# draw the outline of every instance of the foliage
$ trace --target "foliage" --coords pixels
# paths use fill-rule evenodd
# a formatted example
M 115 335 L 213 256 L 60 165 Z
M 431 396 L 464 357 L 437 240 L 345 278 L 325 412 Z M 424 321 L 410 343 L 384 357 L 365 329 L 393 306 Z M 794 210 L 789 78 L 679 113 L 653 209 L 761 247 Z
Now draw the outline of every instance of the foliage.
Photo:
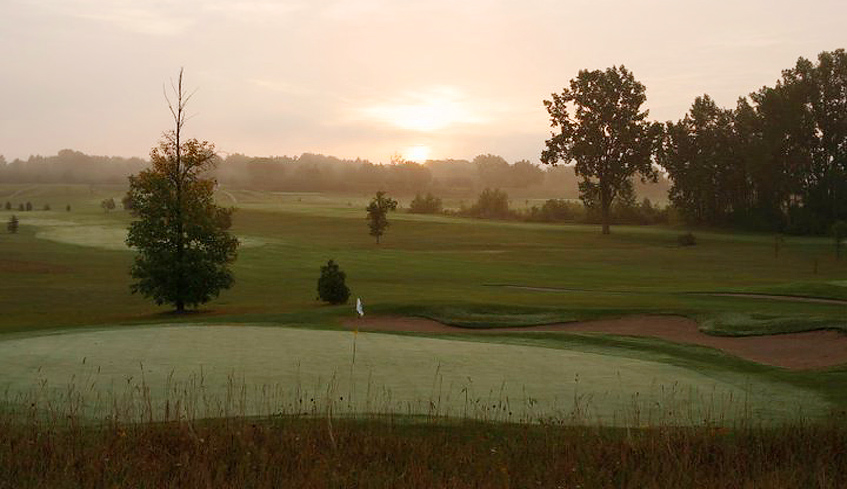
M 13 234 L 17 233 L 19 226 L 19 222 L 18 218 L 14 215 L 12 215 L 9 219 L 7 223 L 7 228 L 8 232 Z
M 51 210 L 51 206 L 48 204 L 44 204 L 43 209 L 45 211 L 49 211 Z
M 235 260 L 238 240 L 227 232 L 231 225 L 231 210 L 216 206 L 213 196 L 215 181 L 203 175 L 214 166 L 216 160 L 213 145 L 193 139 L 181 142 L 180 135 L 185 118 L 183 107 L 187 99 L 182 91 L 182 72 L 180 72 L 176 108 L 172 107 L 176 129 L 165 134 L 159 145 L 151 151 L 151 167 L 129 178 L 130 187 L 127 195 L 132 204 L 132 214 L 138 219 L 131 223 L 126 243 L 138 251 L 130 273 L 135 280 L 130 289 L 152 299 L 158 304 L 173 304 L 179 313 L 188 305 L 195 307 L 219 295 L 220 291 L 231 287 L 235 281 L 228 265 Z
M 426 214 L 437 214 L 442 212 L 442 202 L 440 198 L 436 197 L 430 193 L 427 193 L 424 197 L 417 193 L 415 197 L 411 202 L 409 208 L 409 213 Z
M 839 50 L 818 54 L 817 63 L 800 57 L 794 67 L 785 71 L 774 87 L 763 87 L 746 98 L 739 99 L 735 110 L 719 109 L 708 95 L 696 98 L 688 114 L 680 122 L 667 124 L 659 160 L 674 182 L 669 198 L 688 222 L 713 225 L 729 224 L 755 229 L 801 234 L 825 234 L 834 221 L 847 219 L 847 127 L 847 51 Z
M 12 209 L 12 205 L 10 201 L 6 201 L 5 204 L 4 208 L 8 211 Z
M 71 211 L 71 206 L 72 205 L 68 204 L 66 206 L 66 211 L 69 212 Z
M 24 211 L 25 209 L 25 207 L 23 203 L 19 203 L 18 208 L 19 211 Z
M 610 212 L 613 201 L 628 184 L 632 176 L 637 174 L 655 181 L 656 173 L 651 160 L 661 129 L 660 125 L 646 122 L 647 110 L 641 111 L 641 106 L 646 100 L 645 89 L 623 65 L 602 70 L 582 70 L 560 94 L 552 93 L 552 100 L 545 100 L 544 104 L 550 116 L 551 126 L 560 129 L 546 143 L 541 159 L 544 164 L 554 165 L 561 160 L 567 163 L 575 161 L 574 172 L 583 179 L 580 185 L 580 196 L 589 208 L 595 202 L 600 211 L 604 234 L 609 234 Z
M 697 244 L 696 238 L 694 234 L 690 232 L 678 235 L 677 241 L 680 246 L 693 246 Z
M 317 283 L 318 297 L 321 300 L 333 304 L 343 304 L 347 302 L 350 295 L 350 289 L 345 285 L 346 275 L 333 260 L 329 260 L 327 264 L 321 267 L 321 272 Z
M 387 197 L 385 191 L 378 191 L 367 207 L 367 218 L 370 231 L 370 235 L 376 237 L 376 243 L 379 244 L 380 238 L 388 227 L 389 223 L 387 217 L 387 213 L 396 209 L 398 204 L 394 199 Z
M 126 194 L 122 197 L 121 202 L 122 208 L 127 211 L 132 211 L 133 209 L 133 204 L 132 200 L 129 195 L 130 194 Z
M 553 222 L 576 221 L 585 215 L 585 210 L 584 205 L 563 199 L 547 199 L 540 208 L 537 206 L 531 206 L 529 213 L 529 218 L 534 221 Z
M 28 201 L 27 201 L 25 205 L 25 210 L 28 211 L 32 211 L 33 207 L 32 203 Z
M 110 212 L 110 211 L 115 209 L 116 208 L 116 204 L 114 198 L 109 198 L 102 200 L 100 205 L 106 212 Z
M 486 218 L 496 218 L 501 219 L 510 217 L 511 213 L 509 209 L 509 199 L 507 194 L 504 190 L 486 188 L 479 196 L 476 203 L 468 210 L 468 214 L 475 217 Z

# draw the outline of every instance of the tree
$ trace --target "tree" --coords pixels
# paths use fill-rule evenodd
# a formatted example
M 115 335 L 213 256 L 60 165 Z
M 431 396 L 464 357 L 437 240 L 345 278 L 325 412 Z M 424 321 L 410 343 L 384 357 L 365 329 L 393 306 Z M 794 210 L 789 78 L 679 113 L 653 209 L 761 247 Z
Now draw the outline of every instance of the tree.
M 843 246 L 843 242 L 847 237 L 847 222 L 843 221 L 836 221 L 831 227 L 831 233 L 833 236 L 835 247 L 836 255 L 836 259 L 840 259 L 841 253 L 841 249 Z
M 13 214 L 9 219 L 8 223 L 7 224 L 7 229 L 10 233 L 14 234 L 17 233 L 19 225 L 19 221 L 17 217 Z
M 333 260 L 329 260 L 327 265 L 321 267 L 321 273 L 318 282 L 317 287 L 319 299 L 332 304 L 341 304 L 346 303 L 351 293 L 345 283 L 346 275 Z
M 33 207 L 32 203 L 28 201 L 27 203 L 26 201 L 25 210 L 28 211 L 32 211 Z
M 5 210 L 11 210 L 12 207 L 11 202 L 7 201 L 5 203 Z
M 378 191 L 366 209 L 367 213 L 368 224 L 370 229 L 370 235 L 376 237 L 376 243 L 379 244 L 381 237 L 389 225 L 387 218 L 387 213 L 396 209 L 398 202 L 386 196 L 385 191 Z
M 166 97 L 176 128 L 165 133 L 158 146 L 151 151 L 151 167 L 129 177 L 129 197 L 133 214 L 137 219 L 130 224 L 127 244 L 139 250 L 129 273 L 135 280 L 130 289 L 152 299 L 158 304 L 172 304 L 178 312 L 184 312 L 186 305 L 196 306 L 209 300 L 233 285 L 234 279 L 228 265 L 235 260 L 238 240 L 226 231 L 231 227 L 232 209 L 223 208 L 216 205 L 213 198 L 215 180 L 203 177 L 206 172 L 214 167 L 216 160 L 213 144 L 195 139 L 181 140 L 182 130 L 186 120 L 185 106 L 190 98 L 183 90 L 181 69 L 177 85 L 173 89 L 175 102 Z
M 696 98 L 688 114 L 677 123 L 667 123 L 659 159 L 660 163 L 668 172 L 673 184 L 669 192 L 669 198 L 675 207 L 681 211 L 689 222 L 716 224 L 725 224 L 732 215 L 749 207 L 746 197 L 749 193 L 746 169 L 743 164 L 741 144 L 735 134 L 735 120 L 733 111 L 719 108 L 708 95 Z
M 541 156 L 543 164 L 556 165 L 560 160 L 566 163 L 575 162 L 574 172 L 584 180 L 580 183 L 581 198 L 595 198 L 600 208 L 603 234 L 609 234 L 610 210 L 613 201 L 634 175 L 639 174 L 643 181 L 656 179 L 657 173 L 651 161 L 661 128 L 659 124 L 646 122 L 648 110 L 641 111 L 641 106 L 646 100 L 645 89 L 624 66 L 613 67 L 604 70 L 582 70 L 560 94 L 552 93 L 552 100 L 544 100 L 553 127 L 559 129 L 559 134 L 552 133 Z

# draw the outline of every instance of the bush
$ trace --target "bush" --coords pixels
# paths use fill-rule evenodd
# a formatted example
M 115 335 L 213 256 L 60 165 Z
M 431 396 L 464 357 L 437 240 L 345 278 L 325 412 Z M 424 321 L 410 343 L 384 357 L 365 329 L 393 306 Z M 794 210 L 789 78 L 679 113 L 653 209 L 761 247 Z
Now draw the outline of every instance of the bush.
M 409 209 L 409 213 L 428 214 L 437 214 L 442 212 L 442 203 L 441 199 L 436 197 L 428 192 L 424 198 L 419 194 L 417 194 L 410 204 Z
M 327 265 L 321 267 L 321 274 L 317 284 L 318 294 L 318 299 L 333 304 L 343 304 L 348 301 L 350 294 L 349 288 L 345 284 L 346 275 L 333 260 L 329 260 Z
M 51 209 L 50 205 L 48 204 L 44 204 L 43 209 L 45 211 L 50 211 Z
M 584 206 L 580 203 L 570 201 L 562 199 L 547 199 L 541 207 L 533 206 L 530 210 L 529 219 L 535 221 L 551 222 L 564 221 L 575 221 L 585 214 Z
M 107 213 L 112 210 L 116 209 L 116 204 L 113 198 L 109 198 L 101 201 L 101 206 Z
M 27 203 L 26 201 L 25 210 L 28 211 L 32 211 L 33 207 L 32 203 L 28 201 Z
M 470 216 L 485 218 L 507 218 L 512 216 L 509 208 L 508 196 L 505 191 L 497 189 L 490 189 L 486 188 L 479 196 L 477 201 L 469 210 Z
M 689 233 L 682 234 L 678 236 L 678 244 L 681 246 L 692 246 L 696 245 L 696 238 L 691 232 L 687 232 Z

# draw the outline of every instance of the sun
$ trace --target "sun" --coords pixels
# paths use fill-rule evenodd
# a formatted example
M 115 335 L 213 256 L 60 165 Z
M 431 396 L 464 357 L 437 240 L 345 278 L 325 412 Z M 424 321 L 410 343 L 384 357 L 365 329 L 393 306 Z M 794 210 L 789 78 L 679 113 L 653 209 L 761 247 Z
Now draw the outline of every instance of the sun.
M 424 162 L 428 160 L 431 153 L 431 147 L 424 145 L 415 145 L 410 147 L 406 148 L 402 155 L 403 159 L 407 161 L 411 161 L 415 162 L 420 163 Z

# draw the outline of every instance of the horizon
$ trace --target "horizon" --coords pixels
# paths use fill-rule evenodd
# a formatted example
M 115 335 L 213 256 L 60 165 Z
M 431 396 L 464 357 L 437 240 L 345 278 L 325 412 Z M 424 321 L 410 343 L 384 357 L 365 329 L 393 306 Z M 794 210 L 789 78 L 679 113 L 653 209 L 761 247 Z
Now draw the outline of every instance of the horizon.
M 470 159 L 479 154 L 497 154 L 511 162 L 526 159 L 536 164 L 551 128 L 542 101 L 563 88 L 580 71 L 624 64 L 647 89 L 649 119 L 661 121 L 682 119 L 696 96 L 708 94 L 722 107 L 734 107 L 736 99 L 774 82 L 801 57 L 815 59 L 818 53 L 843 47 L 838 22 L 847 12 L 847 5 L 828 0 L 798 8 L 789 2 L 702 3 L 681 5 L 657 0 L 635 6 L 622 1 L 517 4 L 509 1 L 464 3 L 368 0 L 349 2 L 193 2 L 172 6 L 86 0 L 65 1 L 11 1 L 0 25 L 7 61 L 0 99 L 5 112 L 0 122 L 0 153 L 9 161 L 71 149 L 87 154 L 144 158 L 171 124 L 162 91 L 184 66 L 187 86 L 198 91 L 187 108 L 193 117 L 186 126 L 187 135 L 212 142 L 221 153 L 257 156 L 319 154 L 386 164 L 394 153 L 412 161 Z

